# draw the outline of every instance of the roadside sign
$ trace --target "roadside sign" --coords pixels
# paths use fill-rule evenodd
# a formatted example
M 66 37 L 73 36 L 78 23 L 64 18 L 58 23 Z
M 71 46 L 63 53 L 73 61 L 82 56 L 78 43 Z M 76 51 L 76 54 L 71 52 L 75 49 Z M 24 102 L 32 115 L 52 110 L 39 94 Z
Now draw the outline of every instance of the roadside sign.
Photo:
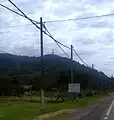
M 80 93 L 80 84 L 76 83 L 69 83 L 68 86 L 68 92 L 76 93 Z
M 32 88 L 32 85 L 21 85 L 21 87 L 25 88 L 23 89 L 28 89 Z

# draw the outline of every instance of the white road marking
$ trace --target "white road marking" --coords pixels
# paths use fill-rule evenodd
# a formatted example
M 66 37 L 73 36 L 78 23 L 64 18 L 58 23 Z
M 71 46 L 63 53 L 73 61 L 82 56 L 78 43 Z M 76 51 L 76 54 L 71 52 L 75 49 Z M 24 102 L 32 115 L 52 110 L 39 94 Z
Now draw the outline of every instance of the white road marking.
M 104 120 L 105 120 L 109 117 L 105 117 Z
M 109 115 L 114 104 L 114 100 L 113 100 L 108 110 L 106 115 L 108 116 Z

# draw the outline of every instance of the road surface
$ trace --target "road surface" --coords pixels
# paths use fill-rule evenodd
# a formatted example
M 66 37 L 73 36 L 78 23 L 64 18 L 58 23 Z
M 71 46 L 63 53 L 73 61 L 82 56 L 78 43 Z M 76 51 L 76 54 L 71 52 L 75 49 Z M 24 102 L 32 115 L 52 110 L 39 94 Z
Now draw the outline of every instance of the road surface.
M 107 111 L 105 111 L 103 116 L 102 116 L 101 120 L 114 120 L 114 97 L 109 107 L 107 107 L 109 108 L 105 110 Z
M 80 117 L 74 113 L 69 119 L 65 119 L 68 120 L 114 120 L 114 94 L 113 92 L 111 96 L 106 98 L 102 101 L 97 104 L 96 106 L 89 110 L 89 109 L 86 111 L 81 113 L 81 117 Z
M 105 99 L 105 100 L 100 103 L 99 104 L 97 107 L 93 108 L 92 112 L 87 115 L 80 118 L 77 120 L 114 120 L 114 93 L 109 97 Z

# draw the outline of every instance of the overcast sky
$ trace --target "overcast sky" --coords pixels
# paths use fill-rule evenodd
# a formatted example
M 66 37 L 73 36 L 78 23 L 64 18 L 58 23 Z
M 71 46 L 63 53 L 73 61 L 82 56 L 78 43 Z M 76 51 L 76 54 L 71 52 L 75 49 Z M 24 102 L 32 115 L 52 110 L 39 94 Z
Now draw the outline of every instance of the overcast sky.
M 84 61 L 88 63 L 89 65 L 94 64 L 96 69 L 100 71 L 102 71 L 106 74 L 110 76 L 113 74 L 114 68 L 114 16 L 108 16 L 110 17 L 105 17 L 93 19 L 74 21 L 55 23 L 47 23 L 45 24 L 48 29 L 55 38 L 59 41 L 69 46 L 72 44 L 77 52 L 79 53 L 80 57 L 82 57 Z M 81 17 L 86 17 L 96 15 L 98 15 L 114 13 L 114 1 L 112 0 L 12 0 L 13 2 L 31 18 L 37 21 L 39 21 L 40 17 L 42 16 L 43 17 L 43 21 L 50 21 L 64 19 L 69 19 Z M 4 50 L 4 51 L 16 54 L 35 56 L 39 56 L 40 54 L 40 41 L 39 30 L 38 30 L 32 25 L 25 25 L 30 23 L 29 21 L 1 7 L 0 8 L 0 50 Z M 57 46 L 54 42 L 54 41 L 49 38 L 45 36 L 44 37 L 44 50 L 45 54 L 50 53 L 54 50 L 55 54 L 62 56 L 66 56 L 62 52 Z M 7 0 L 0 0 L 0 3 L 9 7 L 17 11 Z M 65 49 L 65 50 L 70 56 L 70 50 Z M 75 60 L 80 62 L 81 63 L 78 58 L 74 55 Z M 18 27 L 8 27 L 10 26 L 16 26 Z M 19 25 L 23 25 L 25 26 L 18 26 Z

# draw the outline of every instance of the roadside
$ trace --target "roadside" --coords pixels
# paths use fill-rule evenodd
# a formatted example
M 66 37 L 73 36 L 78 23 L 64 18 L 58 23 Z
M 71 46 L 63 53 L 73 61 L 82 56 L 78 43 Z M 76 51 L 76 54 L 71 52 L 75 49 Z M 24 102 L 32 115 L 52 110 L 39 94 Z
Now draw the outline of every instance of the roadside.
M 33 120 L 64 120 L 64 119 L 66 120 L 70 118 L 70 119 L 76 117 L 76 115 L 79 116 L 85 114 L 87 114 L 87 111 L 91 111 L 89 110 L 95 107 L 96 107 L 96 103 L 99 101 L 105 99 L 103 98 L 107 96 L 107 94 L 101 93 L 103 94 L 93 96 L 91 97 L 85 97 L 84 99 L 80 99 L 80 100 L 76 102 L 71 102 L 73 101 L 65 103 L 64 102 L 64 107 L 61 106 L 61 108 L 62 110 L 55 112 L 49 113 L 35 117 Z
M 75 120 L 100 120 L 102 115 L 103 115 L 105 111 L 109 106 L 114 97 L 112 95 L 110 96 L 105 99 L 103 100 L 105 101 L 101 101 L 97 106 L 97 107 L 94 108 L 90 111 L 92 112 L 90 112 L 86 115 L 81 117 L 81 118 Z M 70 120 L 71 120 L 71 119 L 70 118 Z
M 41 119 L 42 117 L 48 120 L 64 120 L 64 118 L 70 118 L 74 116 L 75 118 L 75 114 L 79 115 L 81 112 L 84 113 L 82 110 L 85 110 L 86 113 L 86 108 L 90 109 L 89 108 L 100 100 L 104 98 L 104 97 L 108 95 L 109 94 L 103 93 L 105 94 L 101 94 L 89 97 L 84 97 L 86 98 L 81 99 L 78 101 L 68 101 L 61 103 L 45 103 L 45 107 L 42 111 L 40 108 L 41 107 L 39 102 L 33 102 L 15 101 L 0 101 L 0 118 L 2 118 L 2 120 L 38 120 L 40 116 Z M 87 106 L 88 104 L 88 107 Z

